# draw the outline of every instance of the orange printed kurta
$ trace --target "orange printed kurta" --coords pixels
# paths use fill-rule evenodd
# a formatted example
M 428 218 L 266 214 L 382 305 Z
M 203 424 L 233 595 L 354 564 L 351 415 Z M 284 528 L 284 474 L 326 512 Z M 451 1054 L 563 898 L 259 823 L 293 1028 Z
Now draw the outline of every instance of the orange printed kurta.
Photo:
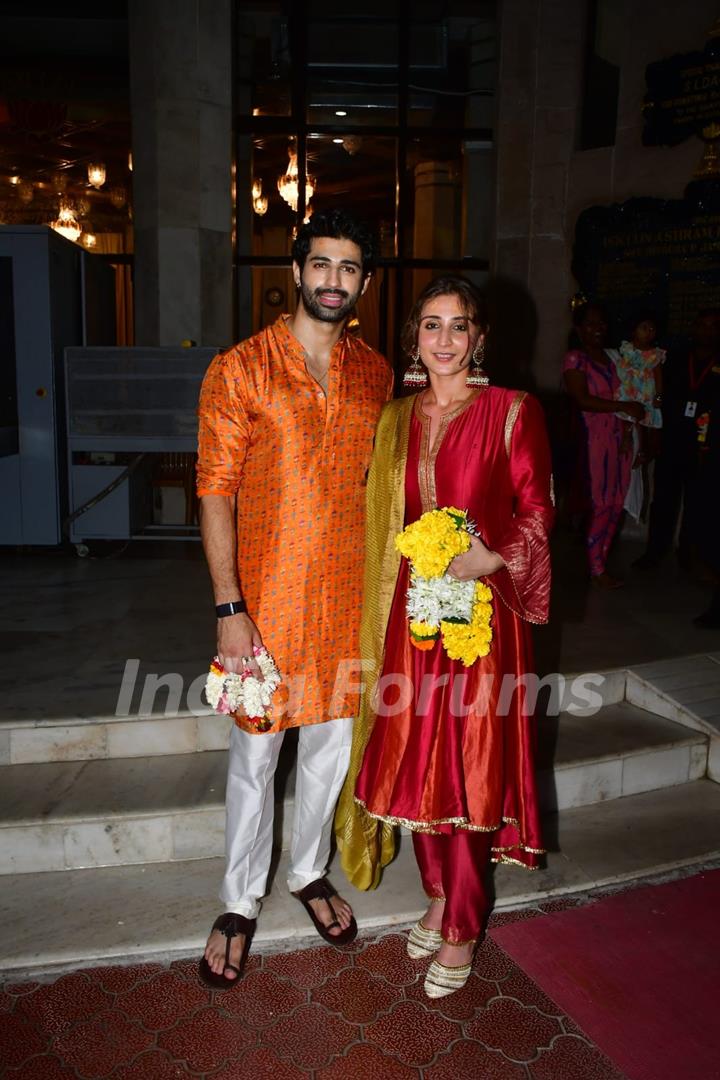
M 307 371 L 304 350 L 287 326 L 287 315 L 271 326 L 215 358 L 206 372 L 199 403 L 198 496 L 214 494 L 237 498 L 238 572 L 247 608 L 284 679 L 272 705 L 273 731 L 356 714 L 358 701 L 358 632 L 362 590 L 365 480 L 380 408 L 391 395 L 392 375 L 387 360 L 360 340 L 344 333 L 331 353 L 327 395 Z

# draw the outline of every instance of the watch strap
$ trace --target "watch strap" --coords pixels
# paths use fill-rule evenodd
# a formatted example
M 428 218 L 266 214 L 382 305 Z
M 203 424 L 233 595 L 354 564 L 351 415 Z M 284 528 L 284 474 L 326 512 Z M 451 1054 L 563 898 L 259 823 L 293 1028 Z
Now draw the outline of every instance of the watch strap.
M 216 605 L 215 611 L 218 618 L 228 617 L 240 613 L 247 613 L 247 608 L 244 600 L 239 599 L 226 603 Z

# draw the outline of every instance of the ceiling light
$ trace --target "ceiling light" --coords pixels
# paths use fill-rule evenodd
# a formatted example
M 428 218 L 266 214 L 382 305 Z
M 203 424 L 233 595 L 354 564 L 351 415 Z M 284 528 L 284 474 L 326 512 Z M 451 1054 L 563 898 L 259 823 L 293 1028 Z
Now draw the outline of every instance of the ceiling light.
M 267 211 L 268 207 L 268 197 L 262 194 L 262 179 L 255 179 L 252 184 L 251 195 L 251 200 L 254 212 L 262 217 Z
M 344 110 L 336 110 L 335 115 L 340 117 L 344 117 L 347 116 L 347 112 Z
M 297 155 L 290 146 L 288 150 L 289 161 L 287 172 L 278 178 L 277 185 L 281 197 L 286 201 L 293 211 L 297 211 L 299 189 L 298 184 L 298 174 Z M 308 205 L 316 190 L 316 180 L 306 173 L 305 182 L 305 201 Z
M 333 143 L 335 144 L 342 145 L 344 140 L 342 139 L 344 138 L 336 137 L 338 138 L 333 138 Z
M 82 233 L 82 228 L 75 216 L 74 210 L 71 204 L 67 203 L 61 203 L 59 209 L 58 217 L 56 221 L 50 223 L 50 227 L 69 240 L 76 243 Z
M 100 162 L 89 163 L 87 168 L 88 178 L 88 182 L 94 187 L 98 189 L 102 187 L 106 180 L 107 172 L 105 164 Z

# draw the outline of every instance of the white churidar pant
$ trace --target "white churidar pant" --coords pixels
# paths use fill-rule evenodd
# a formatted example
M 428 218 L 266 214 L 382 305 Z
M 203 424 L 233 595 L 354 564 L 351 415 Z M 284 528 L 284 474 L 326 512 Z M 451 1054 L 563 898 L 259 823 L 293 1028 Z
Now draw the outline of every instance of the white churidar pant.
M 234 725 L 231 732 L 226 795 L 226 868 L 220 895 L 225 911 L 255 918 L 260 910 L 260 899 L 264 896 L 272 852 L 274 803 L 274 777 L 284 733 L 249 734 Z M 352 719 L 336 719 L 299 728 L 290 866 L 287 883 L 290 891 L 297 891 L 326 873 L 330 852 L 334 809 L 348 769 L 352 736 Z

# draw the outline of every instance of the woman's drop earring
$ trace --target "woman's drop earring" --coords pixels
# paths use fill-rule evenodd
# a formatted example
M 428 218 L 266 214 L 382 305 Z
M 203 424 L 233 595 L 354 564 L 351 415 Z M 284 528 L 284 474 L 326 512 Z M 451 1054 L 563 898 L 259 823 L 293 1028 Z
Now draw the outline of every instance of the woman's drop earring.
M 466 385 L 469 387 L 487 387 L 490 381 L 484 370 L 483 365 L 485 354 L 485 349 L 484 336 L 479 337 L 472 354 L 471 365 L 466 378 Z
M 419 349 L 417 346 L 415 351 L 411 356 L 411 364 L 404 373 L 403 380 L 403 385 L 407 388 L 415 388 L 419 389 L 427 386 L 428 379 L 426 370 L 420 362 Z

